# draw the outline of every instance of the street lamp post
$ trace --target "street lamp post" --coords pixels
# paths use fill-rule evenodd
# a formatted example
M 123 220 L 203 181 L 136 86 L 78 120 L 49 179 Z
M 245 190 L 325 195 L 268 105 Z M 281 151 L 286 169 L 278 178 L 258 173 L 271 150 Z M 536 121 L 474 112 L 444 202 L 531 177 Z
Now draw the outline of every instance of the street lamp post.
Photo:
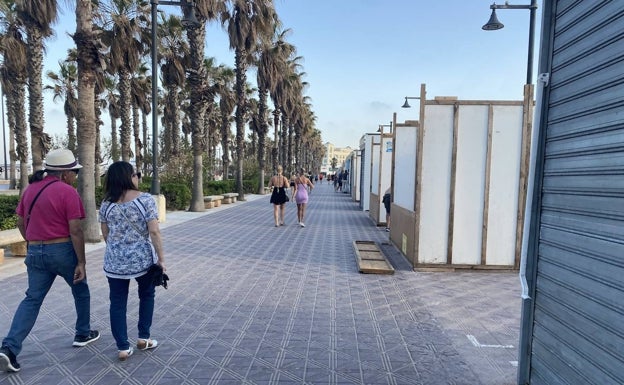
M 535 17 L 537 6 L 537 0 L 531 0 L 530 5 L 511 5 L 506 3 L 501 5 L 493 4 L 489 8 L 493 10 L 489 21 L 481 28 L 487 31 L 501 29 L 505 26 L 498 19 L 496 15 L 496 9 L 528 9 L 530 12 L 529 33 L 528 52 L 527 65 L 526 84 L 532 84 L 534 45 Z
M 157 24 L 157 8 L 159 4 L 179 6 L 183 9 L 183 17 L 182 24 L 186 26 L 195 26 L 199 25 L 194 12 L 194 2 L 186 0 L 176 1 L 169 1 L 151 0 L 151 38 L 152 50 L 151 54 L 152 66 L 152 172 L 151 195 L 160 195 L 160 186 L 158 164 L 158 51 Z M 185 7 L 189 12 L 184 12 Z
M 529 34 L 526 81 L 524 91 L 523 138 L 526 138 L 526 142 L 530 142 L 530 134 L 532 130 L 532 115 L 533 93 L 532 75 L 533 71 L 533 46 L 535 23 L 535 15 L 537 7 L 537 0 L 531 0 L 530 5 L 511 5 L 507 4 L 501 5 L 491 4 L 492 13 L 489 22 L 482 26 L 482 30 L 497 30 L 505 27 L 496 17 L 495 9 L 528 9 L 530 13 Z M 525 273 L 526 269 L 526 256 L 523 250 L 526 243 L 525 222 L 530 223 L 530 213 L 526 214 L 527 204 L 526 198 L 528 186 L 527 177 L 530 172 L 530 143 L 522 144 L 521 169 L 528 172 L 520 172 L 520 183 L 522 187 L 518 199 L 520 203 L 518 211 L 517 228 L 516 233 L 517 237 L 516 250 L 520 247 L 521 253 L 521 261 L 518 267 L 523 288 L 530 286 Z M 524 325 L 531 321 L 531 310 L 533 306 L 530 296 L 523 294 L 522 298 L 521 319 L 521 324 Z M 531 332 L 522 326 L 520 337 L 521 344 L 519 357 L 523 358 L 529 356 L 530 344 L 525 342 L 529 340 Z M 527 383 L 529 365 L 521 359 L 517 374 L 518 383 Z
M 392 127 L 393 129 L 392 121 L 390 121 L 389 124 L 383 125 L 385 124 L 380 124 L 377 132 L 379 132 L 383 134 L 383 127 L 389 127 L 390 131 L 391 134 L 392 132 Z
M 404 104 L 400 107 L 405 108 L 411 108 L 411 107 L 408 102 L 408 99 L 420 99 L 420 97 L 411 97 L 407 96 L 406 95 L 405 100 Z

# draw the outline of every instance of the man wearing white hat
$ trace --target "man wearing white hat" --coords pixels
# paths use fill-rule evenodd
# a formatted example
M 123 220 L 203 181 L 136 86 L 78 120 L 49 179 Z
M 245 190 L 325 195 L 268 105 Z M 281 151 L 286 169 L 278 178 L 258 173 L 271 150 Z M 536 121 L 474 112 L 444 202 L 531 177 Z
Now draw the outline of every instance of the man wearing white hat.
M 8 335 L 3 339 L 0 351 L 0 371 L 15 372 L 21 370 L 16 358 L 22 350 L 22 343 L 33 328 L 43 301 L 57 276 L 61 276 L 71 288 L 77 313 L 76 330 L 73 346 L 82 347 L 100 338 L 99 331 L 90 329 L 90 293 L 86 278 L 84 238 L 80 222 L 85 216 L 83 204 L 73 185 L 82 166 L 78 162 L 70 150 L 58 149 L 49 152 L 44 163 L 44 170 L 35 172 L 16 209 L 18 217 L 18 229 L 28 244 L 28 252 L 25 260 L 28 276 L 28 288 L 25 297 L 17 308 Z

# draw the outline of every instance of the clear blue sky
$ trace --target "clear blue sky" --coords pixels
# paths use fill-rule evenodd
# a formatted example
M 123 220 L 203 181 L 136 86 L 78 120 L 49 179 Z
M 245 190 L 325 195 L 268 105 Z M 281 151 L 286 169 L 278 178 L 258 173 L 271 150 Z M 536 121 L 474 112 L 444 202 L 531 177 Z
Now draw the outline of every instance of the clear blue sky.
M 310 83 L 306 93 L 310 98 L 324 142 L 329 141 L 339 147 L 358 147 L 360 137 L 366 132 L 375 132 L 380 124 L 389 124 L 395 111 L 399 122 L 418 118 L 417 108 L 401 109 L 405 96 L 418 96 L 421 82 L 426 84 L 428 100 L 438 96 L 456 96 L 461 99 L 521 100 L 526 75 L 529 17 L 529 10 L 497 10 L 498 18 L 506 27 L 497 31 L 483 31 L 481 27 L 490 17 L 489 0 L 275 0 L 276 8 L 284 27 L 293 30 L 288 40 L 297 47 L 297 54 L 303 57 L 304 80 Z M 73 10 L 63 9 L 59 23 L 55 26 L 56 36 L 47 42 L 46 69 L 56 70 L 72 42 L 66 34 L 75 31 Z M 233 66 L 233 54 L 229 51 L 227 38 L 220 26 L 215 25 L 208 28 L 206 55 L 216 57 L 218 62 Z M 46 133 L 65 135 L 65 120 L 61 103 L 54 104 L 49 96 L 45 98 Z M 542 9 L 538 9 L 536 21 L 535 64 L 539 51 L 539 37 Z M 161 5 L 159 10 L 177 13 L 175 7 Z M 530 0 L 517 0 L 510 4 L 529 4 Z M 104 132 L 110 128 L 104 115 Z

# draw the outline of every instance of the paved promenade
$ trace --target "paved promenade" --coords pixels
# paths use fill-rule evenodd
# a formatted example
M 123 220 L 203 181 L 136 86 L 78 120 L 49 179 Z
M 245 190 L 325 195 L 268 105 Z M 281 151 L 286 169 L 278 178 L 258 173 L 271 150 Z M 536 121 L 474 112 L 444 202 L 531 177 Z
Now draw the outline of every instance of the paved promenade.
M 420 384 L 515 385 L 520 306 L 520 287 L 516 273 L 414 273 L 405 259 L 388 241 L 388 233 L 376 226 L 347 194 L 337 193 L 325 182 L 311 193 L 304 229 L 296 224 L 296 204 L 288 203 L 285 227 L 274 227 L 269 196 L 247 196 L 247 200 L 198 213 L 176 212 L 167 214 L 167 222 L 161 226 L 166 253 L 166 263 L 171 280 L 169 290 L 158 287 L 152 337 L 160 342 L 154 351 L 138 351 L 125 362 L 119 362 L 109 325 L 107 283 L 102 271 L 103 244 L 87 246 L 87 270 L 91 293 L 92 327 L 103 334 L 99 341 L 80 349 L 72 347 L 75 316 L 70 290 L 60 278 L 56 281 L 43 306 L 37 322 L 18 359 L 23 369 L 15 374 L 0 373 L 0 385 L 16 384 L 169 384 L 173 385 L 218 384 Z M 26 288 L 26 274 L 20 259 L 8 257 L 0 269 L 0 337 L 6 335 L 13 314 Z M 352 243 L 356 240 L 378 241 L 396 269 L 395 275 L 358 274 Z M 128 309 L 129 336 L 136 337 L 138 302 L 133 282 Z

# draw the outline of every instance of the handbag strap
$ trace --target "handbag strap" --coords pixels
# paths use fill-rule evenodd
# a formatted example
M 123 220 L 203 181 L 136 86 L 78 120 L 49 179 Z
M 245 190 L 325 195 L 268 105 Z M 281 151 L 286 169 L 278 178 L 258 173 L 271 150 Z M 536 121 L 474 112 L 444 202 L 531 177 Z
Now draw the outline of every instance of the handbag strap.
M 146 233 L 142 231 L 126 216 L 124 211 L 119 204 L 113 202 L 106 211 L 106 217 L 110 211 L 114 206 L 118 207 L 121 214 L 136 232 L 149 240 L 149 231 Z M 144 208 L 142 204 L 137 204 L 136 200 L 134 200 L 133 203 L 138 209 L 141 213 L 144 219 L 146 218 L 146 213 Z
M 53 183 L 57 182 L 60 180 L 56 179 L 47 184 L 39 190 L 35 197 L 31 203 L 31 204 L 28 211 L 25 223 L 25 230 L 26 230 L 30 221 L 31 213 L 35 203 L 43 191 L 49 186 Z

